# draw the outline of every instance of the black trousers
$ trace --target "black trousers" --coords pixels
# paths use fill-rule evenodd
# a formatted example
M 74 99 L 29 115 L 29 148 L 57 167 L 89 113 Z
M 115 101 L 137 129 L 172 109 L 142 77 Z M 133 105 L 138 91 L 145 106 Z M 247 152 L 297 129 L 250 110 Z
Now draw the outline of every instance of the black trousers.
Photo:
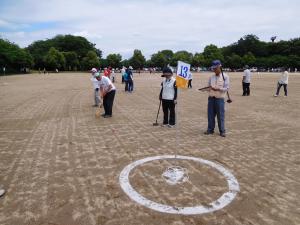
M 250 83 L 246 83 L 242 82 L 243 88 L 243 96 L 249 96 L 250 94 Z
M 282 84 L 278 82 L 277 86 L 277 90 L 276 95 L 279 95 L 280 90 L 283 85 L 284 88 L 285 96 L 287 96 L 287 84 Z
M 188 88 L 192 88 L 192 79 L 191 79 L 189 80 L 188 81 Z
M 175 125 L 175 105 L 173 100 L 166 100 L 162 99 L 162 106 L 164 115 L 163 124 Z
M 115 92 L 117 91 L 113 90 L 109 92 L 103 97 L 103 103 L 105 114 L 106 115 L 110 115 L 111 117 L 112 113 L 112 109 L 115 95 Z

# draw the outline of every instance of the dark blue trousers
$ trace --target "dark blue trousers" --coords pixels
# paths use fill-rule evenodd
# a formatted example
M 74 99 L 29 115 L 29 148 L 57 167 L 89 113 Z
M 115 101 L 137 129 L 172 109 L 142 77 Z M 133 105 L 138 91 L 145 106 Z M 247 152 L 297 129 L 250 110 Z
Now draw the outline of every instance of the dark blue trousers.
M 207 110 L 208 115 L 208 127 L 207 131 L 212 133 L 213 131 L 214 133 L 215 123 L 215 118 L 217 115 L 218 126 L 220 134 L 221 133 L 225 133 L 225 102 L 223 98 L 208 97 L 208 112 Z

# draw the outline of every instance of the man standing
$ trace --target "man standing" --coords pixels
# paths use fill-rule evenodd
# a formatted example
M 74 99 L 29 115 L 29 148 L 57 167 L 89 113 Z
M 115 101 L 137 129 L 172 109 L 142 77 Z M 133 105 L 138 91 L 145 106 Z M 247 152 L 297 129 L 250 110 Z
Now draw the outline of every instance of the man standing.
M 242 85 L 243 87 L 243 96 L 249 96 L 250 94 L 250 85 L 251 73 L 249 69 L 249 66 L 247 65 L 246 64 L 245 69 L 243 75 Z
M 92 68 L 91 71 L 92 74 L 91 79 L 94 89 L 94 98 L 95 104 L 92 106 L 97 107 L 100 105 L 101 107 L 101 100 L 99 94 L 99 83 L 95 76 L 96 76 L 97 72 L 97 69 L 96 68 Z
M 289 75 L 287 69 L 285 68 L 283 73 L 281 75 L 279 80 L 278 81 L 276 94 L 273 96 L 276 97 L 279 95 L 280 90 L 282 86 L 284 87 L 285 97 L 287 97 L 287 88 Z
M 96 75 L 96 79 L 98 80 L 101 94 L 103 98 L 103 104 L 105 113 L 101 115 L 105 118 L 113 117 L 112 116 L 112 109 L 115 95 L 116 89 L 114 85 L 108 77 L 100 75 L 98 72 Z
M 175 110 L 175 106 L 177 102 L 177 92 L 176 79 L 172 77 L 173 73 L 171 69 L 167 67 L 163 69 L 163 73 L 162 77 L 165 77 L 165 79 L 161 84 L 161 89 L 160 93 L 159 98 L 162 102 L 162 106 L 164 115 L 163 124 L 162 126 L 167 126 L 171 128 L 175 126 L 176 119 Z
M 207 131 L 203 134 L 209 135 L 214 133 L 215 123 L 215 118 L 217 115 L 218 126 L 221 138 L 222 137 L 226 137 L 225 130 L 225 102 L 224 100 L 226 92 L 229 90 L 229 78 L 227 74 L 223 74 L 221 67 L 221 61 L 219 60 L 214 60 L 212 63 L 211 69 L 213 70 L 215 74 L 210 77 L 209 80 L 208 85 L 210 88 L 208 89 L 209 93 L 208 102 L 208 111 L 207 109 L 208 117 L 208 126 Z

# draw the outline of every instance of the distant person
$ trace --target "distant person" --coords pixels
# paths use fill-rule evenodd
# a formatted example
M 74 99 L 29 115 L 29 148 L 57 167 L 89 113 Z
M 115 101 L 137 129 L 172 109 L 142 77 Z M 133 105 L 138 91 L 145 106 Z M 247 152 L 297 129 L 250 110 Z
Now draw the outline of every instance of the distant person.
M 126 71 L 127 80 L 128 84 L 128 92 L 130 93 L 132 92 L 134 87 L 133 78 L 132 67 L 130 66 Z
M 250 94 L 250 89 L 251 73 L 249 69 L 249 66 L 247 65 L 246 64 L 245 69 L 243 75 L 242 83 L 243 91 L 243 96 L 249 96 Z
M 91 79 L 93 85 L 94 91 L 94 98 L 95 104 L 92 106 L 97 107 L 102 106 L 101 101 L 101 97 L 100 99 L 99 93 L 100 89 L 98 80 L 96 78 L 97 70 L 96 68 L 92 68 L 91 71 L 92 74 Z
M 190 71 L 188 78 L 188 88 L 192 88 L 192 82 L 193 76 L 191 72 Z
M 115 69 L 112 69 L 111 75 L 111 79 L 114 84 L 115 81 Z
M 110 80 L 111 72 L 110 67 L 108 68 L 104 68 L 104 73 L 103 73 L 106 78 L 107 76 Z
M 225 100 L 224 102 L 226 92 L 229 90 L 229 76 L 224 73 L 223 75 L 221 68 L 221 61 L 219 60 L 214 60 L 212 63 L 211 69 L 213 70 L 215 74 L 210 77 L 209 80 L 208 85 L 210 88 L 208 89 L 209 93 L 208 102 L 208 108 L 207 112 L 208 116 L 208 127 L 206 132 L 203 133 L 206 135 L 210 135 L 214 133 L 215 125 L 215 118 L 217 115 L 218 126 L 221 138 L 222 137 L 226 137 L 225 122 Z
M 44 67 L 43 72 L 46 76 L 46 69 Z
M 55 72 L 56 71 L 57 74 L 59 72 L 57 68 L 56 68 Z
M 5 194 L 5 190 L 1 188 L 0 191 L 0 197 L 1 197 Z
M 282 86 L 284 87 L 284 91 L 285 95 L 283 96 L 287 97 L 288 92 L 287 90 L 288 82 L 289 74 L 286 68 L 285 68 L 283 73 L 281 75 L 278 81 L 277 86 L 277 90 L 275 95 L 273 96 L 276 97 L 279 95 L 280 90 Z
M 121 70 L 122 82 L 123 85 L 125 81 L 124 78 L 126 71 L 126 67 L 123 66 Z
M 171 128 L 175 126 L 176 120 L 175 110 L 175 106 L 177 102 L 177 91 L 176 80 L 173 76 L 173 71 L 169 68 L 167 67 L 163 69 L 163 73 L 162 77 L 165 77 L 165 79 L 161 84 L 161 89 L 160 93 L 159 98 L 162 102 L 162 107 L 164 116 L 163 118 L 163 122 L 162 126 L 167 126 Z
M 114 99 L 115 97 L 116 89 L 114 85 L 108 77 L 100 75 L 98 72 L 96 75 L 96 78 L 99 82 L 100 91 L 103 98 L 103 104 L 105 113 L 101 115 L 105 118 L 109 118 L 112 117 L 112 111 Z

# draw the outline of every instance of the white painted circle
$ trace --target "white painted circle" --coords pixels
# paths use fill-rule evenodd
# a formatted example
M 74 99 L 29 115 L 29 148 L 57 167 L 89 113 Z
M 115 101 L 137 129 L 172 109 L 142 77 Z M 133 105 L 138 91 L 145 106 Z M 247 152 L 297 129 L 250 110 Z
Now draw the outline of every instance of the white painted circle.
M 221 209 L 229 204 L 236 196 L 239 191 L 239 184 L 233 174 L 226 169 L 221 165 L 204 159 L 186 156 L 174 155 L 161 155 L 163 156 L 146 157 L 148 158 L 141 159 L 130 164 L 125 167 L 120 174 L 119 179 L 120 185 L 123 190 L 131 199 L 140 204 L 153 210 L 165 213 L 176 214 L 191 215 L 209 213 Z M 214 201 L 208 204 L 209 206 L 198 205 L 193 207 L 178 207 L 157 203 L 148 199 L 144 197 L 135 190 L 131 185 L 129 181 L 129 175 L 132 170 L 136 167 L 150 161 L 159 160 L 163 159 L 177 159 L 190 160 L 198 162 L 209 166 L 214 168 L 220 172 L 226 179 L 228 184 L 228 192 L 224 193 L 221 197 Z

